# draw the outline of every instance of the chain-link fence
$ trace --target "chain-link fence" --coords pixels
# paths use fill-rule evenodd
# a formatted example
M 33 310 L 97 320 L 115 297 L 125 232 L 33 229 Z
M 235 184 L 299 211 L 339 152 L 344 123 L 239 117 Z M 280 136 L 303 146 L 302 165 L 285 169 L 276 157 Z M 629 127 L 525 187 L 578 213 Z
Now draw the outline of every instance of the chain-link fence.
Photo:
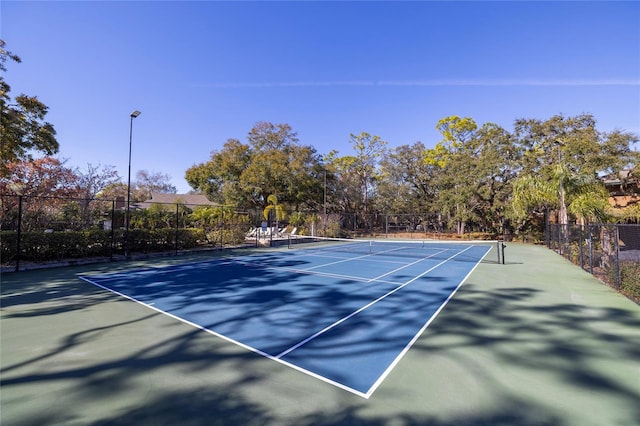
M 103 258 L 107 260 L 154 252 L 178 253 L 186 250 L 207 249 L 246 244 L 245 235 L 250 227 L 249 215 L 226 206 L 143 203 L 144 207 L 132 206 L 129 216 L 123 201 L 110 200 L 2 195 L 0 206 L 0 260 L 3 268 L 19 270 L 21 265 Z
M 622 224 L 606 224 L 574 225 L 548 224 L 547 246 L 594 275 L 602 281 L 634 300 L 640 303 L 640 225 Z
M 268 217 L 269 226 L 277 226 L 290 232 L 294 230 L 299 234 L 313 236 L 336 237 L 361 237 L 382 238 L 433 239 L 441 237 L 454 238 L 455 230 L 445 222 L 440 214 L 434 213 L 362 213 L 305 211 L 289 213 L 283 218 L 277 221 L 275 217 Z M 502 234 L 486 231 L 469 225 L 464 237 L 475 239 L 497 239 L 502 238 Z M 265 220 L 262 210 L 251 210 L 249 214 L 253 223 L 259 227 L 261 222 Z
M 332 237 L 355 237 L 423 239 L 448 238 L 456 235 L 447 226 L 441 215 L 428 213 L 398 214 L 383 213 L 291 212 L 283 213 L 277 209 L 254 209 L 240 213 L 233 206 L 146 202 L 132 204 L 128 216 L 124 199 L 112 200 L 42 197 L 11 195 L 2 195 L 0 210 L 0 259 L 3 268 L 18 270 L 28 265 L 103 259 L 110 260 L 157 252 L 178 254 L 187 251 L 227 247 L 272 245 L 291 234 Z M 463 238 L 480 239 L 498 239 L 498 235 L 482 232 L 469 226 Z

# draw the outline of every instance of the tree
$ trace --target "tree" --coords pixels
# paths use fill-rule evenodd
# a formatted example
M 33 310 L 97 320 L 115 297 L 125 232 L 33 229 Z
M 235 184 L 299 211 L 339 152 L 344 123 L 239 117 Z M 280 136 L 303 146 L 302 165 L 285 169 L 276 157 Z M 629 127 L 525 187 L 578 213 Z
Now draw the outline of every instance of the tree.
M 263 216 L 265 220 L 270 220 L 272 216 L 272 211 L 274 215 L 275 213 L 276 227 L 278 229 L 278 223 L 286 218 L 286 212 L 281 204 L 278 203 L 278 199 L 276 195 L 271 194 L 267 198 L 268 205 L 266 207 L 263 212 Z
M 81 199 L 75 202 L 77 206 L 79 219 L 84 223 L 88 223 L 97 215 L 108 210 L 111 206 L 106 206 L 102 203 L 93 201 L 105 188 L 120 181 L 120 178 L 113 166 L 94 166 L 88 163 L 86 171 L 82 171 L 78 169 L 74 169 L 76 190 L 77 196 Z
M 120 178 L 114 166 L 95 166 L 89 163 L 87 166 L 86 171 L 76 170 L 76 184 L 79 196 L 86 199 L 93 199 L 104 190 L 110 186 L 120 182 Z
M 227 139 L 221 151 L 212 151 L 209 161 L 193 166 L 186 171 L 185 178 L 191 187 L 206 194 L 211 200 L 224 204 L 234 204 L 245 205 L 247 197 L 240 194 L 238 186 L 242 172 L 249 166 L 252 156 L 251 148 L 236 139 Z
M 417 142 L 412 145 L 401 145 L 387 153 L 380 161 L 381 172 L 377 187 L 379 198 L 378 207 L 387 212 L 425 212 L 431 210 L 431 204 L 434 200 L 436 193 L 435 179 L 437 170 L 434 166 L 424 161 L 427 149 L 422 142 Z
M 298 144 L 299 140 L 296 132 L 293 131 L 290 125 L 286 124 L 274 124 L 267 122 L 257 122 L 248 134 L 247 139 L 250 145 L 257 151 L 282 150 Z
M 524 221 L 528 218 L 532 211 L 539 209 L 557 209 L 559 213 L 558 223 L 562 225 L 568 225 L 568 214 L 571 213 L 583 222 L 588 221 L 607 221 L 608 195 L 602 183 L 592 176 L 571 174 L 567 167 L 560 163 L 555 166 L 555 172 L 551 180 L 547 180 L 531 175 L 521 175 L 515 181 L 513 187 L 513 198 L 512 205 L 518 218 Z
M 375 190 L 375 182 L 380 176 L 378 172 L 378 162 L 385 153 L 387 142 L 383 140 L 377 135 L 372 135 L 366 132 L 363 132 L 358 135 L 350 134 L 350 142 L 355 153 L 351 166 L 359 182 L 361 192 L 363 211 L 366 217 L 368 210 L 368 202 L 370 195 L 370 191 Z
M 607 198 L 601 183 L 597 181 L 597 177 L 614 170 L 618 170 L 636 159 L 638 155 L 630 150 L 630 145 L 638 140 L 633 134 L 620 132 L 602 133 L 597 131 L 595 119 L 590 114 L 583 114 L 575 117 L 554 116 L 547 120 L 516 120 L 516 134 L 523 149 L 523 158 L 522 169 L 514 185 L 513 209 L 516 215 L 522 222 L 535 210 L 554 208 L 558 210 L 558 222 L 563 225 L 569 224 L 569 213 L 582 220 L 603 220 L 606 216 Z
M 55 220 L 54 216 L 63 209 L 64 205 L 69 203 L 68 197 L 78 197 L 76 177 L 73 169 L 66 167 L 62 161 L 52 157 L 45 157 L 40 159 L 8 163 L 6 175 L 0 178 L 0 192 L 4 195 L 16 195 L 24 197 L 22 225 L 24 231 L 46 228 Z M 11 212 L 16 209 L 19 197 L 3 197 L 1 223 L 5 222 L 12 216 Z
M 477 132 L 475 136 L 477 143 L 476 171 L 478 204 L 477 220 L 483 230 L 495 233 L 503 233 L 508 231 L 509 226 L 508 222 L 510 210 L 509 206 L 512 194 L 512 183 L 518 173 L 520 165 L 520 152 L 512 134 L 496 124 L 486 122 Z
M 12 188 L 18 184 L 21 188 L 21 195 L 45 197 L 76 197 L 79 195 L 77 178 L 74 169 L 65 166 L 66 160 L 62 161 L 53 157 L 45 157 L 37 159 L 18 161 L 7 164 L 7 172 L 5 176 L 0 179 L 0 189 L 2 193 L 13 193 Z
M 100 192 L 96 194 L 96 197 L 103 200 L 114 200 L 121 196 L 122 200 L 126 199 L 127 193 L 127 184 L 120 181 L 118 181 L 113 183 L 107 184 Z M 135 193 L 132 193 L 132 200 L 136 199 L 135 198 Z M 143 200 L 134 200 L 137 201 L 145 201 Z
M 478 173 L 478 141 L 476 137 L 477 125 L 474 120 L 468 117 L 463 118 L 456 116 L 451 116 L 439 120 L 436 127 L 444 137 L 436 147 L 436 151 L 432 157 L 437 159 L 442 171 L 439 181 L 439 188 L 438 201 L 443 211 L 449 218 L 450 222 L 455 223 L 457 234 L 464 234 L 466 225 L 469 221 L 477 218 L 476 213 L 480 200 L 478 194 L 478 186 L 480 182 L 480 177 Z
M 331 209 L 341 213 L 354 213 L 358 211 L 362 197 L 361 187 L 359 179 L 354 165 L 356 160 L 354 156 L 338 156 L 338 152 L 334 150 L 325 156 L 326 167 L 329 175 L 333 178 L 328 180 L 328 187 L 327 191 L 330 195 L 328 198 Z
M 49 156 L 58 152 L 59 145 L 55 137 L 56 133 L 52 124 L 44 120 L 49 108 L 36 97 L 23 94 L 18 95 L 12 100 L 9 94 L 10 88 L 3 76 L 6 71 L 6 61 L 11 60 L 17 63 L 21 62 L 20 57 L 6 50 L 4 40 L 0 40 L 0 157 L 2 161 L 0 165 L 0 177 L 10 173 L 8 166 L 12 163 L 32 159 L 32 151 L 39 151 Z
M 270 195 L 275 194 L 282 204 L 290 204 L 296 208 L 307 205 L 317 205 L 320 201 L 318 197 L 322 190 L 322 184 L 318 177 L 322 171 L 320 159 L 312 147 L 298 145 L 298 140 L 296 135 L 287 124 L 274 125 L 270 123 L 258 122 L 248 134 L 249 146 L 235 139 L 229 139 L 220 151 L 213 151 L 209 161 L 195 165 L 186 171 L 186 178 L 192 188 L 205 192 L 209 198 L 220 203 L 236 205 L 238 209 L 253 208 L 262 208 L 265 199 Z
M 523 151 L 522 166 L 522 173 L 536 175 L 549 178 L 553 175 L 556 164 L 561 160 L 572 174 L 599 176 L 617 172 L 638 161 L 638 153 L 631 150 L 632 145 L 638 142 L 638 137 L 634 134 L 617 130 L 610 132 L 599 132 L 596 128 L 596 121 L 592 114 L 582 114 L 574 117 L 566 117 L 562 115 L 556 115 L 546 120 L 534 119 L 516 119 L 514 133 Z
M 141 198 L 147 199 L 151 198 L 152 192 L 175 194 L 177 191 L 176 187 L 170 183 L 171 177 L 167 174 L 156 172 L 150 172 L 146 170 L 141 170 L 137 172 L 135 186 Z
M 252 206 L 259 206 L 265 198 L 273 194 L 277 196 L 281 204 L 292 205 L 295 209 L 316 205 L 319 201 L 318 196 L 321 192 L 322 185 L 318 177 L 322 170 L 320 159 L 315 150 L 309 146 L 300 145 L 296 134 L 287 123 L 275 125 L 259 121 L 249 133 L 247 138 L 251 147 L 251 160 L 240 176 L 240 188 L 250 195 L 249 201 Z

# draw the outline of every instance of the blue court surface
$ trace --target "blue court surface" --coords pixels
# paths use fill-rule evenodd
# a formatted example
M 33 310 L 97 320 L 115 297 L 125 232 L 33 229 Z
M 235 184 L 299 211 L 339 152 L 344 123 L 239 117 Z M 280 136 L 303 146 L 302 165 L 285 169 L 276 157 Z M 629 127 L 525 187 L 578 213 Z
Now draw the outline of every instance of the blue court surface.
M 233 342 L 257 353 L 366 398 L 370 396 L 457 290 L 474 268 L 491 251 L 491 245 L 450 245 L 426 244 L 408 254 L 397 248 L 374 252 L 349 253 L 331 247 L 273 251 L 230 258 L 219 258 L 196 263 L 132 270 L 117 273 L 83 276 L 84 280 Z

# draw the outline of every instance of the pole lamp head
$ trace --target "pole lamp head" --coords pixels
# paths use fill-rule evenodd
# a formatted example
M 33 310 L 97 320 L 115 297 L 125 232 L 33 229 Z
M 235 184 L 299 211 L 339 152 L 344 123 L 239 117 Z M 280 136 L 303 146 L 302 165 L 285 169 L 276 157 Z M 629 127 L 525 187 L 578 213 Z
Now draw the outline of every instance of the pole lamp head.
M 134 110 L 130 115 L 131 118 L 135 118 L 139 116 L 141 113 L 140 111 Z

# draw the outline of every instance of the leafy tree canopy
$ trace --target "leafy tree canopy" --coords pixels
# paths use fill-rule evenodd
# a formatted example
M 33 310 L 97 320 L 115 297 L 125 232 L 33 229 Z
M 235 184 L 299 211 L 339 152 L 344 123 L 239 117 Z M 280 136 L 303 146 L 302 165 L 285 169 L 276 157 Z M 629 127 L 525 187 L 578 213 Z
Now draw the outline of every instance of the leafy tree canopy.
M 209 161 L 194 165 L 186 171 L 185 176 L 188 183 L 196 190 L 204 192 L 210 199 L 221 203 L 234 205 L 241 209 L 266 206 L 266 201 L 269 195 L 276 195 L 281 203 L 297 206 L 315 203 L 320 193 L 318 177 L 322 169 L 319 157 L 311 146 L 299 146 L 297 135 L 288 124 L 275 124 L 264 122 L 258 122 L 247 135 L 248 144 L 244 144 L 235 139 L 229 139 L 220 151 L 213 151 Z
M 10 172 L 8 165 L 13 162 L 31 159 L 33 151 L 51 155 L 58 153 L 59 145 L 55 137 L 56 133 L 52 124 L 44 120 L 49 108 L 34 96 L 29 96 L 21 94 L 12 99 L 10 95 L 10 86 L 4 79 L 7 61 L 21 62 L 21 58 L 5 49 L 6 42 L 0 39 L 0 136 L 1 140 L 0 147 L 0 157 L 2 161 L 0 165 L 0 176 L 5 176 Z

